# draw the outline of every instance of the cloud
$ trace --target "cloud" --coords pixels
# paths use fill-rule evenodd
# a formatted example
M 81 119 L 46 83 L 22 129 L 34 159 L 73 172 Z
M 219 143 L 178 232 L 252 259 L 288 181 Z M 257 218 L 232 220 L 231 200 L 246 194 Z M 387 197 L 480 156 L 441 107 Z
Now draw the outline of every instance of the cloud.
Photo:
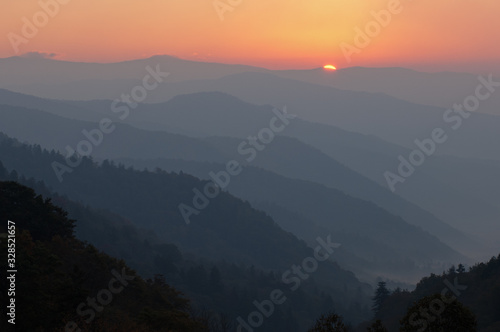
M 34 51 L 35 52 L 28 52 L 21 55 L 21 57 L 33 59 L 49 59 L 54 58 L 58 56 L 59 55 L 55 53 L 51 53 Z

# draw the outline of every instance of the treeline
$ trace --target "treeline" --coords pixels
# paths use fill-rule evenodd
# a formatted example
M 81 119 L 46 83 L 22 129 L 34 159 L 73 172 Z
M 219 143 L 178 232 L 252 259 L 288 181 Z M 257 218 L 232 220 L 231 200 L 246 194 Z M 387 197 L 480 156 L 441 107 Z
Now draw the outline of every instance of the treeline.
M 441 331 L 469 331 L 495 332 L 500 331 L 500 256 L 492 257 L 487 263 L 478 263 L 466 269 L 464 265 L 453 266 L 439 275 L 433 274 L 422 279 L 417 285 L 415 290 L 411 292 L 399 289 L 394 290 L 382 298 L 375 310 L 375 315 L 389 331 L 435 331 L 432 327 L 439 323 L 447 317 L 463 328 L 445 329 Z M 454 315 L 453 312 L 460 312 L 460 315 Z M 452 309 L 443 309 L 451 306 Z M 467 321 L 461 321 L 465 317 Z M 378 289 L 377 294 L 381 294 Z
M 101 252 L 91 245 L 82 242 L 74 237 L 73 230 L 75 222 L 67 218 L 67 213 L 30 189 L 13 182 L 1 182 L 0 183 L 0 215 L 6 226 L 7 220 L 12 220 L 15 224 L 16 269 L 15 294 L 16 303 L 15 326 L 2 319 L 3 330 L 36 331 L 126 331 L 207 331 L 202 320 L 189 315 L 189 301 L 173 288 L 167 285 L 161 277 L 145 280 L 140 277 L 122 261 L 111 257 Z M 2 290 L 8 290 L 7 279 L 2 277 L 0 286 Z M 7 271 L 7 259 L 1 259 L 0 266 L 1 271 Z M 7 252 L 7 243 L 4 239 L 1 244 L 1 252 Z M 1 306 L 7 307 L 5 296 Z
M 398 288 L 392 291 L 388 290 L 385 282 L 379 282 L 378 287 L 372 299 L 374 316 L 373 321 L 361 323 L 355 328 L 345 322 L 343 317 L 334 312 L 329 312 L 320 316 L 308 332 L 496 332 L 500 331 L 500 254 L 485 263 L 478 263 L 468 269 L 463 265 L 453 266 L 440 275 L 433 274 L 421 280 L 414 291 L 402 290 Z

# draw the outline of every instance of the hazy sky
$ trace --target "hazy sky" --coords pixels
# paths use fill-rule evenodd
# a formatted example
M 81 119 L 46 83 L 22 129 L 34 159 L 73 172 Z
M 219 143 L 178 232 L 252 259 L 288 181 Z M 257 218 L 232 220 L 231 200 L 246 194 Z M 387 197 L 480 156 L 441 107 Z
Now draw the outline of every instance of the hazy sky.
M 23 16 L 33 23 L 34 16 L 40 21 L 38 30 L 19 44 L 19 54 L 34 51 L 59 54 L 57 58 L 74 61 L 111 62 L 146 57 L 157 54 L 169 54 L 184 58 L 261 65 L 269 68 L 316 67 L 329 63 L 340 67 L 360 65 L 367 66 L 402 66 L 425 69 L 490 70 L 500 58 L 500 46 L 498 34 L 500 30 L 500 0 L 400 0 L 400 13 L 391 14 L 391 23 L 374 33 L 368 46 L 358 47 L 359 52 L 353 54 L 349 63 L 344 56 L 340 46 L 343 42 L 354 46 L 355 27 L 363 28 L 374 20 L 370 12 L 387 9 L 394 0 L 223 0 L 218 3 L 233 3 L 232 10 L 224 13 L 222 21 L 215 9 L 213 0 L 63 0 L 57 13 L 44 22 L 39 2 L 34 0 L 2 0 L 0 15 L 0 58 L 16 55 L 8 37 L 11 32 L 23 38 Z M 51 3 L 57 0 L 41 0 L 42 3 Z

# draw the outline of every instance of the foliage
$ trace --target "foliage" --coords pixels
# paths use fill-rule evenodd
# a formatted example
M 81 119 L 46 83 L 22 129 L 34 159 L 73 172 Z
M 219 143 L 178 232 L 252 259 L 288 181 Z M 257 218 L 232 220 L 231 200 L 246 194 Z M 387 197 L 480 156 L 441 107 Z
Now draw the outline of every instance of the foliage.
M 435 295 L 425 297 L 409 308 L 407 313 L 401 321 L 401 332 L 422 332 L 426 331 L 433 332 L 445 332 L 449 331 L 458 332 L 473 332 L 477 331 L 477 322 L 473 313 L 455 298 L 448 297 L 444 297 L 440 294 L 433 294 Z
M 372 310 L 374 311 L 375 315 L 376 316 L 377 316 L 380 309 L 383 304 L 388 297 L 389 297 L 390 293 L 386 286 L 386 282 L 380 281 L 382 282 L 378 282 L 378 284 L 375 295 L 372 300 L 373 300 L 373 305 Z
M 16 225 L 16 267 L 19 272 L 16 276 L 16 330 L 25 331 L 63 331 L 67 323 L 74 320 L 83 331 L 202 331 L 204 326 L 188 315 L 189 303 L 180 293 L 163 282 L 153 281 L 145 281 L 139 277 L 121 261 L 117 260 L 74 238 L 72 233 L 73 221 L 68 219 L 65 212 L 40 196 L 36 196 L 33 190 L 12 182 L 0 182 L 0 197 L 2 217 L 11 216 Z M 113 295 L 112 301 L 96 314 L 94 319 L 87 318 L 83 320 L 81 315 L 76 312 L 79 305 L 96 296 L 98 292 L 109 287 L 109 281 L 114 277 L 113 270 L 120 271 L 133 278 L 121 292 Z M 3 271 L 7 270 L 6 260 L 1 260 L 0 267 Z M 143 320 L 143 313 L 149 311 L 150 320 Z M 6 242 L 0 244 L 2 252 L 6 252 Z M 5 278 L 1 278 L 2 289 L 6 289 Z M 2 319 L 2 324 L 6 324 L 6 320 Z
M 492 257 L 487 263 L 478 263 L 471 267 L 465 273 L 465 268 L 462 264 L 458 264 L 458 269 L 451 268 L 445 273 L 441 275 L 432 274 L 428 277 L 424 277 L 417 285 L 416 289 L 412 292 L 404 291 L 391 294 L 380 308 L 379 317 L 387 328 L 391 331 L 399 329 L 401 318 L 407 315 L 407 309 L 422 299 L 437 294 L 445 293 L 449 296 L 455 296 L 457 300 L 472 311 L 477 320 L 478 329 L 482 331 L 498 331 L 498 326 L 500 326 L 500 254 L 496 257 Z
M 324 314 L 320 316 L 313 327 L 308 330 L 308 332 L 347 332 L 348 330 L 347 326 L 343 322 L 343 318 L 335 313 L 331 313 L 327 314 Z
M 366 330 L 369 332 L 388 332 L 388 331 L 383 325 L 381 321 L 382 320 L 377 320 Z

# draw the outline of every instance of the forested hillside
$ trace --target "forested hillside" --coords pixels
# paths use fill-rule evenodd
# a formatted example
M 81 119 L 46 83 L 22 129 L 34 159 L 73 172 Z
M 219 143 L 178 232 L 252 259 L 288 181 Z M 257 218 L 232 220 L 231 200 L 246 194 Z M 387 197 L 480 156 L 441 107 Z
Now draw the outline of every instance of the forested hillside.
M 397 289 L 381 303 L 380 309 L 375 316 L 382 320 L 390 332 L 397 331 L 400 323 L 409 308 L 419 302 L 413 316 L 408 315 L 409 323 L 415 330 L 424 331 L 438 316 L 436 312 L 439 308 L 439 300 L 444 296 L 462 304 L 469 309 L 477 319 L 478 332 L 500 332 L 500 254 L 496 257 L 492 257 L 488 262 L 477 264 L 467 269 L 461 264 L 452 267 L 440 275 L 433 274 L 421 280 L 414 291 L 410 292 Z M 431 305 L 423 305 L 420 299 L 437 295 L 436 301 Z
M 89 160 L 84 160 L 64 186 L 59 187 L 63 195 L 54 192 L 37 179 L 53 176 L 49 160 L 63 160 L 60 155 L 43 151 L 39 147 L 22 145 L 4 137 L 0 147 L 2 151 L 2 160 L 18 171 L 8 171 L 2 168 L 4 179 L 21 181 L 50 197 L 69 211 L 71 217 L 77 219 L 76 234 L 81 238 L 118 257 L 123 259 L 143 275 L 150 276 L 161 274 L 166 277 L 167 282 L 182 290 L 192 299 L 196 310 L 204 313 L 204 308 L 210 308 L 209 316 L 226 316 L 233 321 L 239 316 L 244 316 L 256 309 L 253 302 L 265 300 L 273 289 L 284 289 L 288 299 L 264 325 L 261 331 L 271 331 L 288 325 L 290 331 L 299 331 L 313 321 L 317 314 L 333 307 L 354 321 L 361 321 L 369 315 L 368 305 L 371 287 L 358 281 L 351 272 L 340 269 L 334 262 L 323 262 L 309 280 L 305 280 L 297 291 L 289 291 L 290 285 L 283 282 L 283 272 L 313 254 L 312 250 L 292 235 L 281 230 L 269 217 L 227 194 L 223 194 L 226 204 L 217 203 L 217 209 L 204 211 L 206 225 L 196 225 L 197 219 L 193 219 L 193 224 L 185 226 L 176 208 L 178 203 L 168 204 L 169 200 L 180 202 L 179 198 L 168 190 L 186 190 L 188 199 L 189 189 L 204 183 L 190 176 L 160 172 L 154 173 L 129 170 L 107 163 L 101 167 Z M 218 227 L 227 227 L 226 232 L 231 230 L 227 223 L 239 226 L 228 239 L 218 235 Z M 166 213 L 160 216 L 157 211 L 147 211 L 152 201 Z M 85 194 L 90 185 L 97 186 L 94 195 L 78 196 L 75 191 Z M 133 177 L 138 177 L 154 191 L 142 190 Z M 244 249 L 246 240 L 261 249 L 252 252 Z M 232 241 L 232 249 L 227 253 L 224 248 L 226 239 Z M 294 317 L 297 311 L 305 313 L 298 322 Z M 267 229 L 264 233 L 256 232 L 252 227 Z M 265 256 L 258 256 L 263 249 L 268 251 Z M 157 225 L 155 233 L 150 230 L 151 225 Z M 74 203 L 72 196 L 77 198 L 81 203 Z M 165 204 L 160 204 L 158 200 L 163 197 Z M 142 215 L 134 210 L 143 210 Z
M 74 331 L 79 328 L 84 331 L 204 331 L 204 324 L 201 319 L 192 317 L 189 313 L 189 301 L 175 289 L 166 284 L 164 279 L 160 276 L 145 280 L 139 276 L 122 261 L 108 256 L 94 247 L 75 238 L 73 232 L 75 221 L 68 218 L 66 212 L 30 189 L 13 182 L 0 182 L 0 215 L 3 220 L 10 220 L 15 223 L 15 228 L 9 229 L 8 234 L 15 234 L 16 259 L 18 272 L 15 282 L 16 316 L 16 331 Z M 0 286 L 4 290 L 9 289 L 7 278 L 1 278 Z M 2 259 L 0 265 L 3 272 L 7 270 L 7 259 Z M 3 239 L 0 245 L 3 252 L 7 252 L 7 240 Z M 8 331 L 7 320 L 2 320 L 2 330 Z M 2 306 L 7 308 L 6 297 L 3 297 Z

